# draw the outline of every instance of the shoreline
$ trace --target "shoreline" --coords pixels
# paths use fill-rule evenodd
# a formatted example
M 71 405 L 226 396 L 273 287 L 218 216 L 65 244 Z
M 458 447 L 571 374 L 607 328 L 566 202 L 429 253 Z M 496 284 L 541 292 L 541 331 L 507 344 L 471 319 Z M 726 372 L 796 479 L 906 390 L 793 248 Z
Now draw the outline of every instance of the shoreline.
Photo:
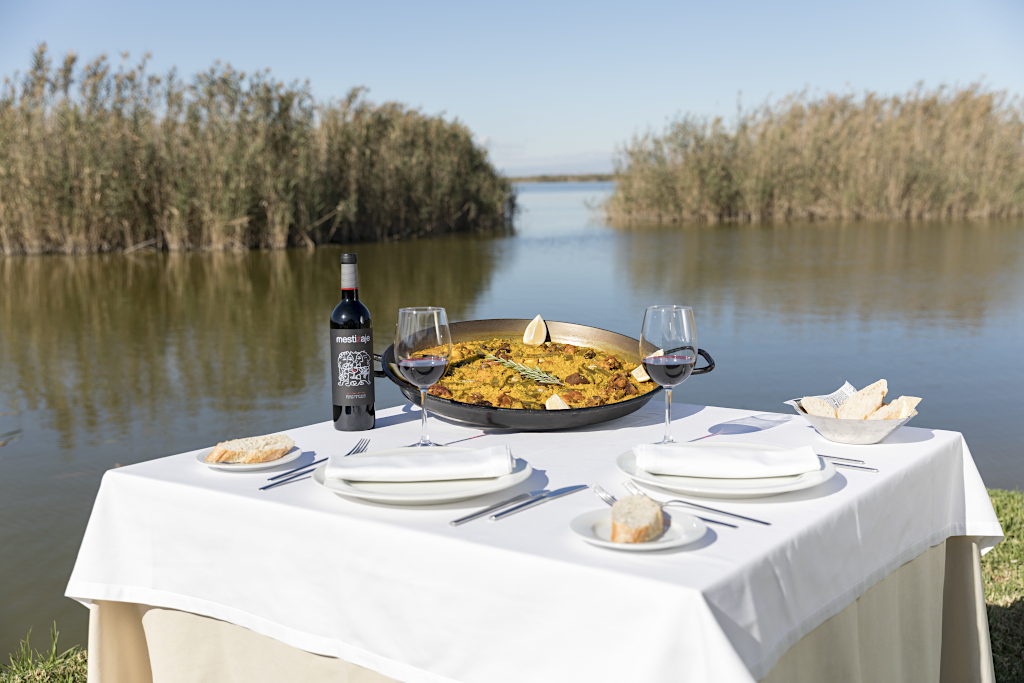
M 564 183 L 587 182 L 607 182 L 615 180 L 615 174 L 566 174 L 562 175 L 543 175 L 521 176 L 505 176 L 510 182 L 523 184 L 536 183 Z

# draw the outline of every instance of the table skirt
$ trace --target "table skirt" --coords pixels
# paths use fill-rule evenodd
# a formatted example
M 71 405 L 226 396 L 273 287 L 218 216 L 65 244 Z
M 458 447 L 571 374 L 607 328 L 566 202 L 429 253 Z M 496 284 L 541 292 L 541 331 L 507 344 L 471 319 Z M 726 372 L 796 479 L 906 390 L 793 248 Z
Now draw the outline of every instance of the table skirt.
M 952 537 L 897 569 L 834 617 L 829 618 L 788 650 L 761 683 L 816 683 L 823 680 L 838 683 L 994 683 L 992 661 L 978 544 L 967 537 Z M 154 606 L 97 600 L 90 608 L 88 683 L 281 683 L 301 680 L 307 683 L 391 683 L 395 680 L 343 660 L 308 653 L 236 625 L 195 614 Z

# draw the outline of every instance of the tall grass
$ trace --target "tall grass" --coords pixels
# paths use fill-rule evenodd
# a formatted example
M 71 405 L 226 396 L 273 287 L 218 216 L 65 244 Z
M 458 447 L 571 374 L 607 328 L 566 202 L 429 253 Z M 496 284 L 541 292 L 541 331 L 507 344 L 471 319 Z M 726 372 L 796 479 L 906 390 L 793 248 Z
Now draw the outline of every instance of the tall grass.
M 498 174 L 465 126 L 394 103 L 372 104 L 357 87 L 343 101 L 317 102 L 306 84 L 278 82 L 266 71 L 248 76 L 220 63 L 186 83 L 173 71 L 162 77 L 147 73 L 146 61 L 114 67 L 103 56 L 79 68 L 77 57 L 70 52 L 56 68 L 41 44 L 26 75 L 5 78 L 0 94 L 0 253 L 91 252 L 149 247 L 172 250 L 199 248 L 272 248 L 340 241 L 388 240 L 455 232 L 509 227 L 516 201 L 510 182 Z
M 616 162 L 617 189 L 605 207 L 610 219 L 654 221 L 756 221 L 776 219 L 868 219 L 1024 216 L 1024 101 L 976 84 L 959 90 L 918 88 L 894 97 L 839 95 L 810 98 L 803 92 L 737 115 L 735 124 L 686 114 L 660 132 L 635 137 L 621 149 Z

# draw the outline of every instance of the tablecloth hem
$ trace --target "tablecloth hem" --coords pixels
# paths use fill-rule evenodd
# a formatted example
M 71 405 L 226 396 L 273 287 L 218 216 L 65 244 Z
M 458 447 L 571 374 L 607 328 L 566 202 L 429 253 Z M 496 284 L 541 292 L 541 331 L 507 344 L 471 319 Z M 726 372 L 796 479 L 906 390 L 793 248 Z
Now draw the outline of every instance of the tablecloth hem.
M 64 595 L 90 608 L 92 602 L 98 600 L 133 603 L 187 612 L 231 623 L 313 654 L 337 658 L 406 683 L 461 683 L 458 681 L 414 667 L 332 639 L 314 635 L 272 622 L 250 613 L 210 601 L 148 588 L 92 583 L 71 580 Z
M 847 606 L 861 597 L 872 587 L 901 566 L 915 559 L 929 549 L 955 536 L 968 536 L 986 539 L 993 536 L 979 536 L 968 532 L 968 524 L 961 522 L 953 522 L 906 547 L 887 561 L 870 571 L 865 578 L 840 593 L 780 637 L 761 659 L 747 666 L 753 677 L 758 680 L 764 678 L 778 662 L 782 655 L 805 636 Z M 987 525 L 970 525 L 973 531 L 981 531 L 975 527 Z M 1002 531 L 1000 527 L 998 539 L 1002 539 Z M 992 531 L 986 527 L 985 531 Z

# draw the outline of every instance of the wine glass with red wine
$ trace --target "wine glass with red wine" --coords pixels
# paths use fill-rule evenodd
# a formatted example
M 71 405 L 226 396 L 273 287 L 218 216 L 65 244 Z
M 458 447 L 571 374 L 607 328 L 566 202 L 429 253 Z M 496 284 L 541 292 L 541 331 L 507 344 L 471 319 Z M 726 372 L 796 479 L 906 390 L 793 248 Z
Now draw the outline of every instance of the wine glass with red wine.
M 690 307 L 674 305 L 656 305 L 646 308 L 640 341 L 640 355 L 644 367 L 650 378 L 665 389 L 665 437 L 660 443 L 674 443 L 671 433 L 671 390 L 687 379 L 693 371 L 697 355 L 697 341 L 693 312 Z
M 435 307 L 414 307 L 399 309 L 394 350 L 396 363 L 402 376 L 420 389 L 422 418 L 420 441 L 412 446 L 439 446 L 429 439 L 427 431 L 427 417 L 426 402 L 427 390 L 445 374 L 451 352 L 451 337 L 445 308 Z

